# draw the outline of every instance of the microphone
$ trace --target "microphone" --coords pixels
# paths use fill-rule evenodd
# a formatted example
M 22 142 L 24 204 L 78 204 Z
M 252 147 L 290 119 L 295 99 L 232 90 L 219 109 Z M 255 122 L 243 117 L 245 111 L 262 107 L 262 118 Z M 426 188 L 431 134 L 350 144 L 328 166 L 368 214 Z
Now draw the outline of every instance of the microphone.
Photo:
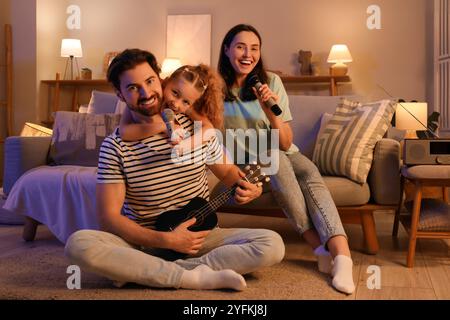
M 277 116 L 281 115 L 282 111 L 280 107 L 278 105 L 273 98 L 269 98 L 269 100 L 265 101 L 266 106 L 267 106 L 271 109 L 272 113 L 276 115 Z M 263 84 L 260 81 L 256 73 L 253 73 L 253 74 L 249 76 L 248 80 L 251 85 L 259 92 L 259 90 Z
M 175 115 L 173 110 L 169 108 L 165 108 L 162 113 L 162 117 L 167 129 L 170 141 L 174 142 L 178 142 L 184 138 L 186 134 L 186 131 L 182 128 L 176 129 L 174 119 L 175 121 Z

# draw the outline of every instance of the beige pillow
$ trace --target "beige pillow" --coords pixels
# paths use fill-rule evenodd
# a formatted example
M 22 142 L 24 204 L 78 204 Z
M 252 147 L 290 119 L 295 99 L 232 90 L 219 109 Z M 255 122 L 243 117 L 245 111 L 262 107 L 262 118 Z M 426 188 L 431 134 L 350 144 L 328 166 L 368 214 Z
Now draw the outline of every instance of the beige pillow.
M 322 114 L 320 122 L 320 127 L 317 135 L 316 142 L 315 146 L 316 145 L 324 131 L 325 130 L 328 123 L 332 118 L 333 116 L 334 115 L 326 112 Z
M 119 124 L 121 115 L 117 114 L 94 114 L 62 111 L 58 111 L 56 114 L 49 156 L 49 164 L 54 165 L 68 165 L 97 166 L 100 147 L 105 137 L 111 134 Z
M 34 137 L 39 136 L 52 136 L 52 129 L 47 128 L 37 124 L 33 123 L 26 122 L 24 125 L 20 134 L 20 136 Z
M 365 183 L 372 164 L 373 155 L 373 151 L 376 144 L 385 134 L 395 111 L 395 103 L 389 100 L 385 100 L 369 103 L 363 103 L 355 102 L 342 98 L 333 116 L 328 122 L 322 133 L 318 138 L 315 147 L 313 157 L 313 161 L 316 165 L 322 174 L 333 176 L 343 176 L 361 184 Z

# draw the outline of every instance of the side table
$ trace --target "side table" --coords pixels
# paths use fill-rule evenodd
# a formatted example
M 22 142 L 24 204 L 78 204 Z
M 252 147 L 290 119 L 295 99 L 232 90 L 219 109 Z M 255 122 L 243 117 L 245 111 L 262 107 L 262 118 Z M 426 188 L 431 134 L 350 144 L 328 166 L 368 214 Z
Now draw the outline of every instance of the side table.
M 414 184 L 414 196 L 411 215 L 399 215 L 403 204 L 403 199 L 401 200 L 395 215 L 393 230 L 393 236 L 397 236 L 398 232 L 399 222 L 402 223 L 409 235 L 409 245 L 406 264 L 409 269 L 413 267 L 417 239 L 420 238 L 446 239 L 450 238 L 450 230 L 447 223 L 445 228 L 438 231 L 432 231 L 421 227 L 419 222 L 420 218 L 422 203 L 422 195 L 423 187 L 428 186 L 442 187 L 443 195 L 443 199 L 440 209 L 444 208 L 442 214 L 445 221 L 448 221 L 450 213 L 450 205 L 448 205 L 447 187 L 450 187 L 450 165 L 418 165 L 410 167 L 404 166 L 401 170 L 401 194 L 403 194 L 404 184 L 407 179 Z

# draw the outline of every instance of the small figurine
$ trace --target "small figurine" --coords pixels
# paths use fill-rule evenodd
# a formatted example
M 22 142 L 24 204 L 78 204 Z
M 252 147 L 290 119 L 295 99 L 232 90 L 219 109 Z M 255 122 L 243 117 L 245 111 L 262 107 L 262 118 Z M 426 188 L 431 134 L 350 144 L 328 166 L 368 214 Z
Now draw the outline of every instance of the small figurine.
M 88 68 L 82 68 L 81 71 L 81 79 L 84 80 L 91 80 L 92 78 L 92 70 L 91 70 Z
M 312 75 L 313 73 L 311 62 L 312 56 L 312 52 L 310 51 L 306 51 L 300 50 L 299 52 L 299 56 L 298 61 L 300 64 L 301 65 L 300 72 L 303 75 Z

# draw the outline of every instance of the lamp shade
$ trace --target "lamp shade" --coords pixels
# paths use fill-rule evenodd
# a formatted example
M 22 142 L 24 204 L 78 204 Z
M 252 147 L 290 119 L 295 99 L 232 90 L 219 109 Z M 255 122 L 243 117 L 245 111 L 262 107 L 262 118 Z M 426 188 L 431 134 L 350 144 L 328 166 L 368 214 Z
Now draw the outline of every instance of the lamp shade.
M 327 60 L 328 63 L 339 63 L 352 62 L 353 60 L 349 50 L 347 46 L 342 44 L 336 44 L 338 45 L 333 45 L 330 51 L 329 56 Z
M 402 103 L 397 104 L 396 108 L 395 125 L 396 129 L 403 130 L 426 130 L 427 122 L 427 116 L 428 112 L 427 107 L 427 103 Z
M 81 41 L 78 39 L 63 39 L 61 45 L 61 57 L 72 57 L 70 56 L 77 57 L 83 57 L 82 52 Z
M 176 58 L 166 58 L 163 62 L 161 70 L 161 77 L 164 78 L 170 76 L 174 71 L 180 67 L 181 67 L 181 63 L 180 59 Z

